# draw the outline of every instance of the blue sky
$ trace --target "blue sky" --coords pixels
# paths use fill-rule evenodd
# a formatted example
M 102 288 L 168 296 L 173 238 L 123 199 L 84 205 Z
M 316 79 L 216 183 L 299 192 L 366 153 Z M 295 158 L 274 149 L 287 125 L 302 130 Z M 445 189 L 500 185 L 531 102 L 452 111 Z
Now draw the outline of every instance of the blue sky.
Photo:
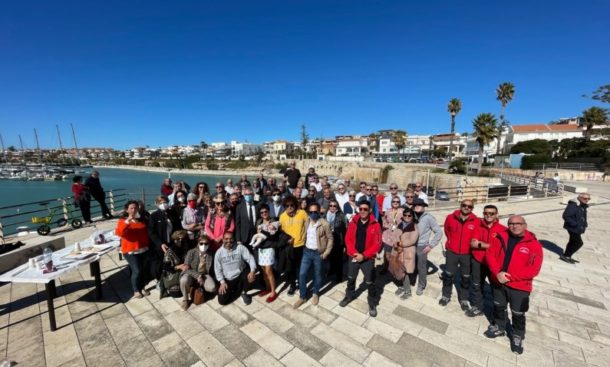
M 585 108 L 600 104 L 580 96 L 610 82 L 609 1 L 325 1 L 50 1 L 13 0 L 0 3 L 0 130 L 6 146 L 17 145 L 20 133 L 27 147 L 34 147 L 33 128 L 37 128 L 42 147 L 58 147 L 55 125 L 59 124 L 64 145 L 72 145 L 69 123 L 75 124 L 79 146 L 105 146 L 124 148 L 140 145 L 160 146 L 231 140 L 261 142 L 278 138 L 299 139 L 300 124 L 306 124 L 311 137 L 331 137 L 338 134 L 366 134 L 379 129 L 404 129 L 410 134 L 440 133 L 449 131 L 448 99 L 460 97 L 464 108 L 457 118 L 457 132 L 471 131 L 473 117 L 482 112 L 500 113 L 494 90 L 500 82 L 511 81 L 516 85 L 515 100 L 507 107 L 506 118 L 513 124 L 536 123 L 579 115 Z

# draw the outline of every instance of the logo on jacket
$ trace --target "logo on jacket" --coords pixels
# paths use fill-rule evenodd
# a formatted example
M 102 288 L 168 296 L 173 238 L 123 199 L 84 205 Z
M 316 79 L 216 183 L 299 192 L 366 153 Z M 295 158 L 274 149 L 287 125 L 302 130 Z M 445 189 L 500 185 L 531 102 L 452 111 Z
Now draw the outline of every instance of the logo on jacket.
M 519 252 L 526 254 L 529 254 L 530 252 L 529 248 L 523 247 L 522 246 L 519 250 Z

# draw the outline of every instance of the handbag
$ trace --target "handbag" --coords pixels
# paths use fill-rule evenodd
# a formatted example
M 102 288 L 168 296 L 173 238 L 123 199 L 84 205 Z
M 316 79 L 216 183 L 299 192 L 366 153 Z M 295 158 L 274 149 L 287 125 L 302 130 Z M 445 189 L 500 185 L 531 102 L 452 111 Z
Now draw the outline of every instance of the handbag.
M 203 287 L 199 286 L 194 286 L 196 287 L 191 287 L 190 292 L 190 296 L 193 304 L 195 305 L 199 305 L 204 303 L 205 299 L 204 291 Z
M 388 264 L 388 270 L 396 280 L 402 281 L 406 275 L 406 270 L 403 265 L 403 262 L 399 253 L 394 249 L 393 249 L 389 257 Z

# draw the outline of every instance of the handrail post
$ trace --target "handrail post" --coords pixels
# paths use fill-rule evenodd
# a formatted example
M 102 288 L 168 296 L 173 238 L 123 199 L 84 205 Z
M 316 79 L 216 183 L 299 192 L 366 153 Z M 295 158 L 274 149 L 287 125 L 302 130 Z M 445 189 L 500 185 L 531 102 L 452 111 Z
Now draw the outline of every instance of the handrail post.
M 507 202 L 508 200 L 511 195 L 511 190 L 512 186 L 510 184 L 508 187 L 507 198 Z
M 68 208 L 68 204 L 65 198 L 63 198 L 61 199 L 62 203 L 62 206 L 63 216 L 66 221 L 67 221 L 69 217 Z
M 1 220 L 1 216 L 0 218 L 0 241 L 3 245 L 5 243 L 4 238 L 3 226 Z
M 115 211 L 115 204 L 113 192 L 111 189 L 109 192 L 109 197 L 110 209 L 111 213 L 114 213 Z

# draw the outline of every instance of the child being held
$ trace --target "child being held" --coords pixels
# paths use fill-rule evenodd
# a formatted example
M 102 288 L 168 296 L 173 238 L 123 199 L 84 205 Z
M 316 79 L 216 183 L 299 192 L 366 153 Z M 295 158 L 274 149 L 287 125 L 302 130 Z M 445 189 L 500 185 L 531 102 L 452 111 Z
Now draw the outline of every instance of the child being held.
M 252 238 L 250 245 L 253 249 L 257 247 L 265 240 L 270 236 L 276 234 L 279 229 L 279 221 L 274 221 L 276 222 L 271 222 L 267 224 L 263 223 L 257 226 L 257 232 Z

